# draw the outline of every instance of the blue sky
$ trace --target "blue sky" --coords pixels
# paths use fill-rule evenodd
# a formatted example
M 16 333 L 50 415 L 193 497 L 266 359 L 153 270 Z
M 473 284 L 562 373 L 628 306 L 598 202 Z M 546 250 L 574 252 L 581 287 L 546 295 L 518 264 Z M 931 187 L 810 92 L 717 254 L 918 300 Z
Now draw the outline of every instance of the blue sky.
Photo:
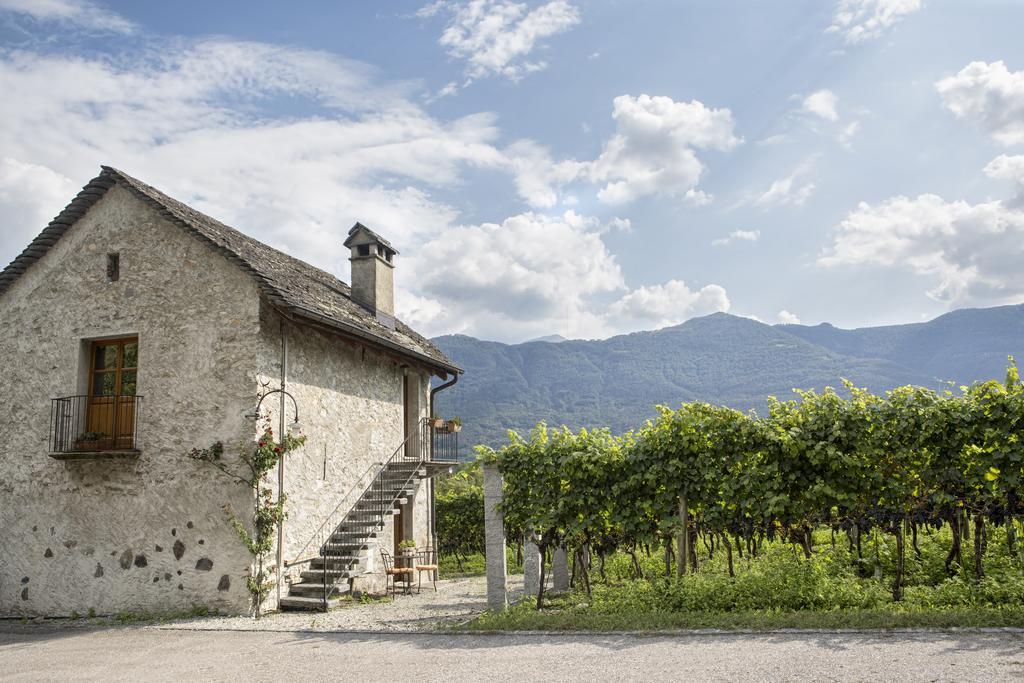
M 147 3 L 70 0 L 0 0 L 0 262 L 12 259 L 104 163 L 116 166 L 250 234 L 348 279 L 342 239 L 357 219 L 392 239 L 401 252 L 397 273 L 399 314 L 428 335 L 456 332 L 513 342 L 552 333 L 589 338 L 660 327 L 719 310 L 770 322 L 829 322 L 846 327 L 924 320 L 953 308 L 1024 302 L 1024 76 L 1024 4 L 1009 1 L 871 0 L 760 2 L 488 0 L 394 3 Z

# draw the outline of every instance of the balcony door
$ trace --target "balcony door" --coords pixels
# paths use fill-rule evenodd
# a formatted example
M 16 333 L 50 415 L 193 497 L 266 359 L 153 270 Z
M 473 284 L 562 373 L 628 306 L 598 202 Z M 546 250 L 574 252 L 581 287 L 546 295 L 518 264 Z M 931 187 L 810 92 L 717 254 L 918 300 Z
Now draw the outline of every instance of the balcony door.
M 118 449 L 132 448 L 135 424 L 136 386 L 138 363 L 138 338 L 132 337 L 120 339 L 96 341 L 92 343 L 86 427 L 87 433 L 81 437 L 93 448 Z

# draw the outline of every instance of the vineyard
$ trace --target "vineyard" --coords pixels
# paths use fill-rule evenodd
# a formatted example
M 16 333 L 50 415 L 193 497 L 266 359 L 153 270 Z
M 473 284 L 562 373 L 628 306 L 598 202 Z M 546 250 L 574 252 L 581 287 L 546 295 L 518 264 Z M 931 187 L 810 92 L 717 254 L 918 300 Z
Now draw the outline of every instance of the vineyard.
M 904 601 L 910 573 L 914 583 L 940 592 L 949 586 L 985 587 L 988 604 L 1024 604 L 1024 554 L 1021 547 L 1022 487 L 1024 480 L 1024 388 L 1012 359 L 1004 382 L 991 381 L 942 393 L 908 386 L 877 396 L 847 383 L 845 391 L 801 392 L 795 401 L 770 400 L 766 417 L 701 403 L 686 404 L 675 410 L 659 406 L 659 416 L 636 431 L 619 436 L 602 429 L 574 431 L 536 426 L 527 439 L 510 432 L 508 444 L 497 450 L 479 446 L 479 459 L 499 464 L 505 479 L 504 514 L 510 538 L 520 538 L 527 529 L 545 555 L 558 546 L 570 549 L 575 587 L 591 596 L 594 582 L 606 589 L 617 581 L 664 581 L 660 602 L 696 591 L 712 570 L 735 590 L 747 580 L 743 573 L 777 571 L 795 581 L 815 557 L 827 554 L 832 574 L 850 576 L 857 591 L 870 590 L 876 603 L 881 585 L 889 601 Z M 815 590 L 841 591 L 839 584 Z M 543 580 L 536 605 L 543 605 Z M 716 600 L 713 590 L 704 599 Z

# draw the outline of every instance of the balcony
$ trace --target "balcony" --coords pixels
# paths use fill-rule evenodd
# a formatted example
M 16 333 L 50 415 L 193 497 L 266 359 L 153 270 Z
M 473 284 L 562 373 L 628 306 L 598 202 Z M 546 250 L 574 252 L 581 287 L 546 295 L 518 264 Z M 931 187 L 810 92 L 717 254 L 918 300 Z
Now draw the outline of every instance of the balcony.
M 137 433 L 138 409 L 142 397 L 134 395 L 93 396 L 81 395 L 51 399 L 50 436 L 49 443 L 50 457 L 63 460 L 132 457 L 139 455 L 139 445 Z
M 461 424 L 457 425 L 451 422 L 446 422 L 438 420 L 428 419 L 425 423 L 425 428 L 428 432 L 430 448 L 426 460 L 429 462 L 447 464 L 445 465 L 457 464 L 459 459 L 459 431 L 461 431 Z

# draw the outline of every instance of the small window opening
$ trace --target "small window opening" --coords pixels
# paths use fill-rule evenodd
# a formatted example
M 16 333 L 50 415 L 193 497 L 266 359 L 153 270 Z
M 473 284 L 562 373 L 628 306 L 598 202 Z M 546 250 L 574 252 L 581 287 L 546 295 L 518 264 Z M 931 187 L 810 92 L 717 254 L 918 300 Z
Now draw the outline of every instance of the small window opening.
M 120 272 L 119 253 L 107 253 L 107 260 L 106 273 L 108 282 L 115 282 L 119 280 Z
M 377 255 L 379 256 L 383 256 L 384 254 L 384 250 L 382 246 L 381 245 L 377 245 Z
M 357 252 L 359 256 L 370 256 L 370 249 L 369 245 L 358 245 Z
M 392 258 L 394 254 L 394 252 L 387 250 L 385 253 L 385 257 L 388 263 L 392 262 Z

